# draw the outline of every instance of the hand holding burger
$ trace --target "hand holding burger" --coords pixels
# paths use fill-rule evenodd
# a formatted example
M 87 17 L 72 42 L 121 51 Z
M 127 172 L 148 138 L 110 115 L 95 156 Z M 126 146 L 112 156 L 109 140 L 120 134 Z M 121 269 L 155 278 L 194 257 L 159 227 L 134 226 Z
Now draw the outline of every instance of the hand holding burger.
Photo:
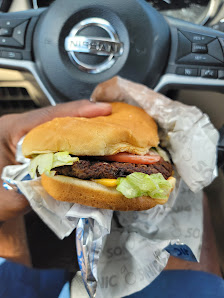
M 37 171 L 41 177 L 42 184 L 46 191 L 55 199 L 100 208 L 118 210 L 144 210 L 166 202 L 175 184 L 175 180 L 172 176 L 172 165 L 164 159 L 164 152 L 158 148 L 159 141 L 156 123 L 143 109 L 123 103 L 112 103 L 112 114 L 105 116 L 100 116 L 92 118 L 74 117 L 56 118 L 37 127 L 30 131 L 24 140 L 23 147 L 24 156 L 31 158 L 30 172 L 33 179 Z
M 10 114 L 0 117 L 0 150 L 1 154 L 0 165 L 0 173 L 5 166 L 15 164 L 17 163 L 15 159 L 16 147 L 19 140 L 22 137 L 32 129 L 37 126 L 56 117 L 63 117 L 67 116 L 76 117 L 93 117 L 106 115 L 111 113 L 111 108 L 110 104 L 96 104 L 92 103 L 87 100 L 78 100 L 80 101 L 75 101 L 64 104 L 59 104 L 55 107 L 51 106 L 19 114 Z M 4 188 L 2 182 L 0 185 L 0 223 L 16 217 L 29 211 L 30 209 L 29 203 L 24 196 L 14 191 L 8 191 Z

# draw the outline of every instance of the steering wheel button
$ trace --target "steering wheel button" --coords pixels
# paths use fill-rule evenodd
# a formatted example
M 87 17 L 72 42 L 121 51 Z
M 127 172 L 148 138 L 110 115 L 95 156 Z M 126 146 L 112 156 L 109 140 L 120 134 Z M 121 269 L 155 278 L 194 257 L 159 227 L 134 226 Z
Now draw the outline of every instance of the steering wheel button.
M 185 36 L 186 37 L 193 43 L 202 44 L 207 44 L 213 40 L 215 39 L 215 37 L 201 34 L 195 33 L 196 32 L 181 31 Z
M 218 73 L 218 78 L 220 79 L 224 79 L 224 70 L 219 70 Z
M 218 76 L 218 72 L 217 70 L 209 69 L 202 69 L 201 72 L 201 77 L 206 78 L 215 78 L 215 80 Z
M 178 67 L 176 72 L 178 75 L 193 76 L 198 76 L 198 69 L 194 68 L 186 68 Z
M 13 38 L 17 41 L 23 46 L 24 44 L 24 39 L 27 26 L 28 22 L 29 21 L 27 21 L 23 23 L 14 28 L 13 33 Z
M 221 64 L 223 63 L 218 60 L 207 54 L 196 54 L 192 53 L 178 60 L 178 63 L 185 64 L 205 65 L 223 65 Z
M 178 32 L 178 51 L 177 55 L 178 59 L 191 53 L 191 42 L 180 32 Z
M 21 60 L 22 58 L 22 54 L 18 52 L 10 51 L 2 51 L 1 53 L 1 57 L 3 58 L 14 59 Z
M 22 18 L 20 19 L 0 19 L 0 27 L 7 28 L 14 28 L 20 24 L 27 20 L 27 19 Z
M 21 44 L 20 44 L 15 40 L 11 37 L 0 37 L 0 46 L 11 47 L 22 47 Z
M 208 54 L 221 61 L 224 62 L 224 58 L 223 53 L 220 42 L 217 40 L 219 39 L 215 39 L 215 40 L 208 44 Z
M 207 45 L 205 44 L 201 44 L 193 43 L 192 46 L 192 53 L 207 53 L 208 51 Z
M 0 36 L 12 36 L 12 28 L 0 28 Z

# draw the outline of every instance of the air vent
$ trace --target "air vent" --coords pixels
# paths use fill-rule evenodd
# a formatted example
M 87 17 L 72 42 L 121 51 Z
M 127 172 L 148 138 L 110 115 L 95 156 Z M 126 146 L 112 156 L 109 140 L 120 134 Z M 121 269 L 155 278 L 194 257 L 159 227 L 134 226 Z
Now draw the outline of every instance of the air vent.
M 18 113 L 23 112 L 34 109 L 38 107 L 35 102 L 31 99 L 26 89 L 25 88 L 17 87 L 0 87 L 0 116 L 11 113 Z

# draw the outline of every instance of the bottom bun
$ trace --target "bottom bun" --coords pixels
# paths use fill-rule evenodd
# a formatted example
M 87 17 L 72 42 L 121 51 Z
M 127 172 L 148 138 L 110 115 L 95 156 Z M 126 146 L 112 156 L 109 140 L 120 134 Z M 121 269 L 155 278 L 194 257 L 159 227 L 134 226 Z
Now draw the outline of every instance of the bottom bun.
M 146 196 L 130 199 L 127 198 L 117 191 L 115 187 L 107 187 L 92 181 L 87 180 L 83 180 L 71 177 L 66 176 L 58 175 L 51 177 L 44 174 L 41 177 L 42 185 L 47 192 L 55 199 L 60 201 L 64 201 L 72 203 L 76 203 L 88 206 L 105 209 L 109 209 L 123 211 L 134 211 L 146 210 L 151 208 L 159 204 L 165 204 L 169 198 L 163 199 L 153 199 L 150 197 Z M 175 182 L 175 178 L 171 177 L 170 176 L 169 181 L 174 187 Z

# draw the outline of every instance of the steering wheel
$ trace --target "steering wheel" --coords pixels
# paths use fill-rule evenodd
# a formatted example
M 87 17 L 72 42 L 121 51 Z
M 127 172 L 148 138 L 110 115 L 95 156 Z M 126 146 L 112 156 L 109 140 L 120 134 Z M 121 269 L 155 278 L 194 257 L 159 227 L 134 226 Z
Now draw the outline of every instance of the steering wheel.
M 143 0 L 65 0 L 56 0 L 49 8 L 2 14 L 0 16 L 0 67 L 28 71 L 32 73 L 49 102 L 52 106 L 58 102 L 88 98 L 96 85 L 116 75 L 144 84 L 161 92 L 171 87 L 178 88 L 183 87 L 224 90 L 224 34 L 215 30 L 172 18 L 163 16 Z

